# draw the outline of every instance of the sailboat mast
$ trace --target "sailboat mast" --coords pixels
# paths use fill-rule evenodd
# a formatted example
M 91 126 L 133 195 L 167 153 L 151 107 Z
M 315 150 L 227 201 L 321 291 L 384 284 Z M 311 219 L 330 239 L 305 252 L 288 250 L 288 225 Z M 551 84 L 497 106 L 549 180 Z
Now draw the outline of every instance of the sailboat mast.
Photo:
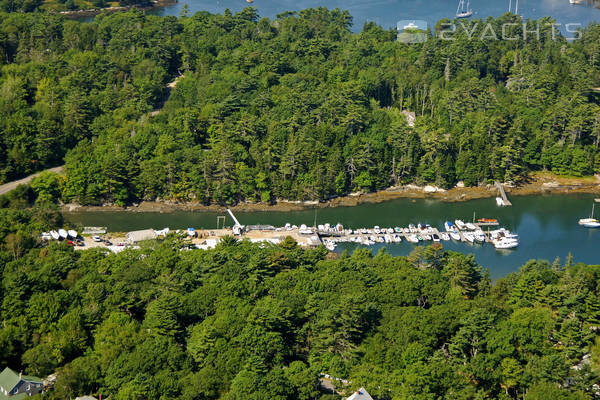
M 518 14 L 518 0 L 516 0 L 515 14 L 519 15 Z
M 508 12 L 511 12 L 512 6 L 512 0 L 509 0 L 509 7 Z

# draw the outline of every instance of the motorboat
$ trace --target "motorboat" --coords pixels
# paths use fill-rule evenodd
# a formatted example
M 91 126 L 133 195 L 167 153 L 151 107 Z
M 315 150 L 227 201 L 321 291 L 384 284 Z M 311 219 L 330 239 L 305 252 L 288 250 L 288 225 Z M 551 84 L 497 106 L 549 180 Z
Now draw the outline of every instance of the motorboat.
M 467 223 L 466 224 L 467 229 L 475 231 L 476 229 L 477 231 L 477 226 L 473 223 L 469 223 L 471 222 Z
M 441 232 L 440 234 L 441 240 L 445 241 L 449 241 L 450 239 L 450 238 L 449 234 L 445 232 Z
M 498 239 L 500 240 L 495 240 L 494 239 L 493 244 L 496 249 L 510 249 L 515 248 L 519 246 L 519 242 L 517 240 L 505 239 Z
M 474 243 L 475 239 L 474 234 L 471 232 L 464 232 L 463 235 L 464 240 L 470 243 Z
M 410 233 L 416 233 L 417 231 L 417 230 L 414 224 L 409 224 L 409 227 L 408 228 Z
M 79 236 L 78 235 L 77 231 L 71 229 L 67 231 L 69 236 L 70 237 L 74 239 L 75 239 Z
M 95 242 L 102 242 L 102 238 L 99 236 L 92 236 L 92 240 Z
M 396 233 L 402 233 L 403 231 L 404 230 L 400 227 L 395 227 L 394 229 Z
M 419 243 L 419 241 L 418 237 L 414 234 L 411 234 L 406 237 L 406 239 L 411 243 L 415 243 L 415 244 Z
M 431 237 L 434 243 L 435 242 L 440 242 L 440 236 L 438 236 L 438 235 L 434 233 Z
M 452 222 L 448 221 L 446 221 L 444 225 L 446 232 L 450 232 L 455 230 L 454 224 Z
M 66 230 L 61 228 L 61 229 L 58 230 L 58 235 L 59 233 L 60 238 L 65 239 L 69 238 L 68 237 L 68 232 Z
M 60 238 L 60 237 L 59 233 L 55 230 L 52 230 L 49 232 L 51 237 L 55 240 L 59 240 Z
M 465 223 L 461 220 L 455 220 L 455 224 L 458 229 L 460 230 L 464 230 L 466 227 Z
M 402 240 L 400 235 L 396 234 L 393 237 L 393 241 L 396 243 L 400 243 Z
M 449 235 L 452 240 L 459 241 L 461 240 L 460 234 L 458 232 L 452 231 L 448 233 L 450 234 Z
M 337 246 L 333 241 L 329 240 L 328 240 L 324 242 L 325 247 L 330 251 L 334 251 L 335 250 Z
M 501 207 L 506 206 L 506 204 L 502 198 L 500 197 L 496 197 L 496 200 L 497 206 Z
M 381 230 L 379 226 L 374 226 L 373 230 L 375 234 L 380 234 L 381 232 Z
M 425 234 L 426 235 L 422 235 L 422 240 L 426 241 L 430 241 L 432 240 L 432 236 Z
M 480 243 L 486 242 L 485 241 L 485 234 L 480 230 L 473 232 L 475 240 Z

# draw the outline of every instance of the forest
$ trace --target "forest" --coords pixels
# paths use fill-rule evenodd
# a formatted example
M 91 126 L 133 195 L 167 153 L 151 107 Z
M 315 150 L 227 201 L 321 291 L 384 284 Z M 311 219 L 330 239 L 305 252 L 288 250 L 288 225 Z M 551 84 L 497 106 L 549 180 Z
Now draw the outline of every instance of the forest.
M 30 208 L 13 201 L 10 207 L 0 208 L 0 366 L 42 377 L 57 373 L 55 387 L 42 396 L 48 399 L 67 399 L 88 394 L 119 400 L 155 399 L 224 400 L 341 400 L 340 396 L 321 389 L 322 373 L 349 381 L 348 386 L 338 383 L 338 391 L 348 393 L 363 386 L 378 400 L 421 399 L 596 399 L 600 377 L 600 266 L 577 264 L 571 260 L 533 261 L 492 284 L 486 271 L 472 257 L 438 247 L 417 247 L 408 257 L 392 257 L 384 249 L 375 254 L 366 249 L 334 256 L 323 247 L 304 250 L 289 238 L 279 245 L 262 246 L 226 236 L 214 250 L 185 250 L 185 241 L 175 235 L 115 254 L 101 248 L 77 251 L 63 242 L 41 243 L 38 232 L 63 223 L 59 211 L 37 206 Z
M 600 91 L 592 90 L 600 86 L 600 25 L 588 25 L 575 42 L 550 35 L 549 18 L 526 22 L 529 31 L 539 22 L 543 34 L 523 37 L 520 17 L 509 13 L 497 19 L 467 21 L 472 36 L 459 29 L 451 41 L 440 38 L 441 20 L 425 43 L 409 44 L 398 42 L 395 32 L 367 22 L 359 33 L 351 32 L 352 18 L 349 12 L 322 8 L 284 13 L 272 20 L 260 17 L 253 7 L 240 12 L 159 17 L 138 11 L 98 16 L 91 22 L 72 21 L 47 13 L 0 13 L 0 182 L 4 182 L 66 162 L 66 177 L 47 177 L 60 183 L 57 198 L 63 202 L 125 205 L 147 200 L 233 204 L 244 201 L 321 200 L 358 191 L 371 191 L 409 183 L 453 187 L 459 180 L 469 187 L 497 181 L 526 182 L 531 172 L 542 170 L 564 175 L 585 176 L 600 172 Z M 481 39 L 485 21 L 501 32 L 501 24 L 513 22 L 516 40 Z M 409 125 L 403 111 L 416 113 L 415 126 Z

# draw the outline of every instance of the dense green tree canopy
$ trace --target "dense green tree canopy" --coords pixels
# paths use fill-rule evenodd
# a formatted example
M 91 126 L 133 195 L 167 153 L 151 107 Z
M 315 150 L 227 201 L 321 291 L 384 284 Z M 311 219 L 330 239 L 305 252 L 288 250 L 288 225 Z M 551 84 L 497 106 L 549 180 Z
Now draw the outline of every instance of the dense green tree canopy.
M 395 32 L 367 22 L 360 33 L 350 32 L 352 17 L 346 12 L 321 8 L 283 14 L 272 20 L 260 17 L 252 7 L 235 14 L 214 15 L 204 12 L 178 18 L 145 15 L 138 11 L 96 17 L 92 22 L 81 23 L 45 14 L 0 14 L 0 182 L 60 163 L 66 155 L 67 177 L 60 187 L 63 201 L 128 203 L 154 199 L 230 203 L 246 200 L 322 199 L 359 190 L 373 190 L 411 182 L 449 187 L 460 181 L 472 186 L 493 180 L 520 181 L 532 170 L 549 170 L 559 174 L 588 175 L 600 171 L 600 96 L 590 88 L 600 86 L 599 25 L 592 25 L 583 30 L 581 39 L 569 43 L 559 35 L 553 40 L 548 18 L 526 23 L 540 23 L 541 35 L 523 37 L 520 17 L 508 14 L 496 19 L 466 21 L 467 29 L 458 29 L 451 41 L 435 35 L 423 44 L 398 43 Z M 515 23 L 512 41 L 484 38 L 487 23 L 499 36 L 504 23 Z M 408 126 L 403 109 L 417 114 L 415 127 Z M 180 76 L 172 91 L 166 86 Z
M 0 209 L 0 349 L 0 364 L 41 376 L 57 372 L 58 379 L 48 398 L 65 399 L 89 393 L 117 399 L 335 399 L 319 388 L 320 373 L 350 380 L 349 391 L 364 385 L 379 400 L 448 398 L 453 399 L 593 399 L 594 385 L 600 378 L 600 300 L 600 267 L 578 264 L 564 267 L 560 262 L 532 261 L 493 285 L 472 257 L 432 247 L 420 247 L 408 257 L 394 257 L 384 252 L 374 255 L 366 249 L 330 258 L 324 248 L 300 249 L 291 239 L 278 246 L 225 240 L 214 250 L 181 251 L 182 241 L 173 237 L 114 255 L 101 248 L 77 251 L 63 243 L 40 244 L 35 238 L 41 229 L 60 222 L 58 214 L 33 210 Z

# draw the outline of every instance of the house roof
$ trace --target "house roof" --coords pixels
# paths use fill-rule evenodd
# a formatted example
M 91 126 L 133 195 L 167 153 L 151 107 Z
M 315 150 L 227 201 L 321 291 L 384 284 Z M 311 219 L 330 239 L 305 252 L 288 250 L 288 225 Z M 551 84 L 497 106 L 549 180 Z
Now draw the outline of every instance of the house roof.
M 0 374 L 0 385 L 5 391 L 9 392 L 14 389 L 15 386 L 19 383 L 20 379 L 18 374 L 9 368 L 7 366 Z
M 129 232 L 126 235 L 127 239 L 133 242 L 138 242 L 140 241 L 156 239 L 157 235 L 155 231 L 152 229 L 144 229 L 146 230 L 141 230 Z
M 361 387 L 359 390 L 358 390 L 352 395 L 345 400 L 373 400 L 373 399 L 370 395 L 365 389 Z
M 43 384 L 42 380 L 36 377 L 23 375 L 21 376 L 10 368 L 6 367 L 0 374 L 0 387 L 9 392 L 13 390 L 21 380 L 28 382 Z M 11 398 L 15 398 L 12 395 Z

